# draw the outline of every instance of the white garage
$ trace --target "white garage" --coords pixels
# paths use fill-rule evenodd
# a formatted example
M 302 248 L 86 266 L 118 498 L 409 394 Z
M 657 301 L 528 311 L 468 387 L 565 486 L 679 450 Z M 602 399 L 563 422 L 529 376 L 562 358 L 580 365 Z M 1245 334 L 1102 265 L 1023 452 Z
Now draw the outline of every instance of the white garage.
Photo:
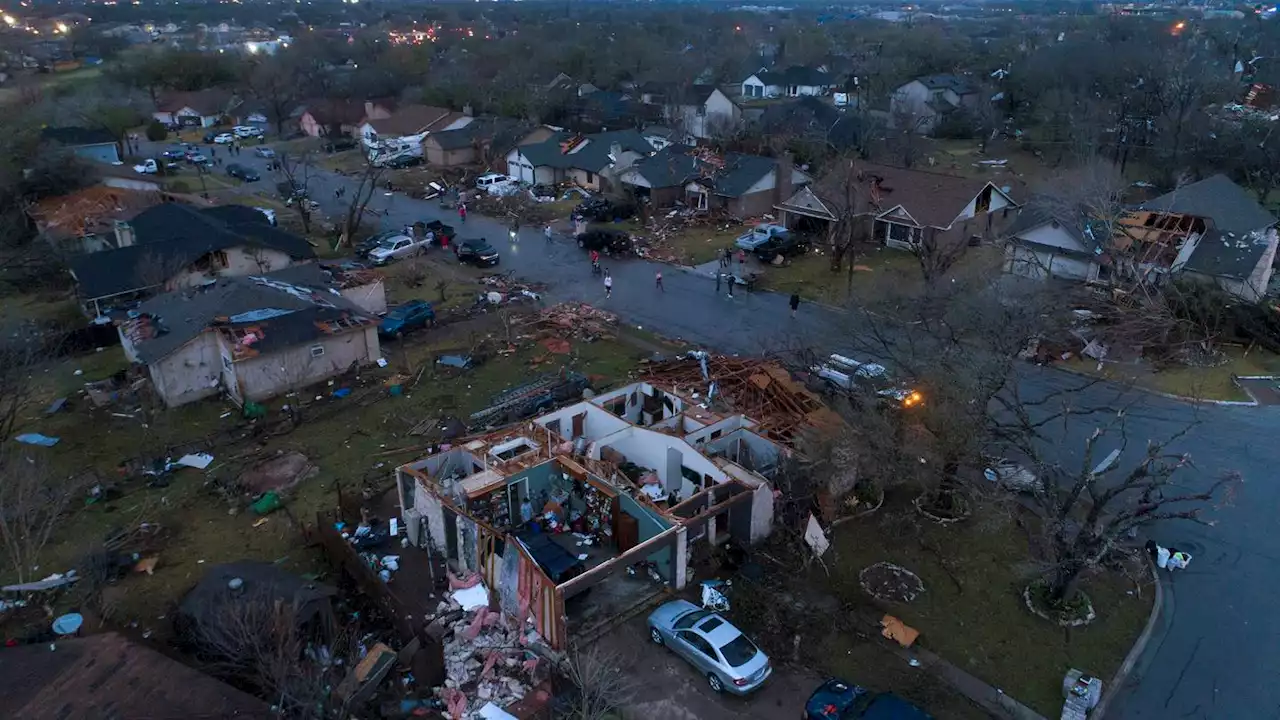
M 1086 235 L 1052 220 L 1046 220 L 1021 229 L 1016 229 L 1005 250 L 1005 271 L 1012 274 L 1033 279 L 1044 279 L 1051 278 L 1089 282 L 1097 280 L 1100 268 L 1097 256 L 1093 249 L 1095 245 Z

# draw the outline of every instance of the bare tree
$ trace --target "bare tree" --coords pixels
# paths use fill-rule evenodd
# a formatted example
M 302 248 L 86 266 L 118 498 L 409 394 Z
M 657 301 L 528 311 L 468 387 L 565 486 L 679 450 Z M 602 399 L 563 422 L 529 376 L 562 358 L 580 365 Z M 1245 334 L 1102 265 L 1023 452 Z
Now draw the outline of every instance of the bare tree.
M 362 146 L 360 152 L 364 153 L 365 162 L 360 172 L 342 223 L 340 235 L 336 242 L 335 249 L 353 241 L 359 230 L 369 204 L 378 189 L 379 182 L 386 168 L 374 161 L 374 157 L 369 154 L 368 149 Z
M 309 648 L 320 647 L 322 638 L 312 636 L 310 627 L 304 624 L 296 607 L 274 597 L 267 589 L 250 587 L 208 608 L 203 616 L 197 618 L 189 640 L 210 672 L 229 681 L 254 688 L 280 708 L 284 717 L 304 719 L 329 717 L 332 711 L 330 685 L 334 680 L 331 665 Z M 326 645 L 335 649 L 341 647 L 341 641 Z
M 313 157 L 308 151 L 297 154 L 283 153 L 279 155 L 278 166 L 285 179 L 289 195 L 287 199 L 297 212 L 305 234 L 311 234 L 312 202 L 307 193 L 313 166 Z
M 573 687 L 571 692 L 557 698 L 562 703 L 560 716 L 577 720 L 602 720 L 613 716 L 634 699 L 636 688 L 634 681 L 619 667 L 621 658 L 618 654 L 604 650 L 594 644 L 586 650 L 576 645 L 570 649 L 563 668 L 566 677 Z

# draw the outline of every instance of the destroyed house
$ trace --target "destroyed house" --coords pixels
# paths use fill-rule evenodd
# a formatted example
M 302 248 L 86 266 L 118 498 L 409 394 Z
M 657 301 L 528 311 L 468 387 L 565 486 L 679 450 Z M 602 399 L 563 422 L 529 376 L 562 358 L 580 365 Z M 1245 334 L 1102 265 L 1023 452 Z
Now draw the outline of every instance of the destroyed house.
M 525 613 L 551 647 L 564 648 L 568 634 L 589 629 L 645 601 L 663 587 L 683 588 L 689 580 L 688 556 L 697 543 L 720 544 L 731 538 L 744 545 L 760 541 L 770 532 L 773 513 L 771 478 L 787 448 L 757 432 L 757 423 L 741 414 L 720 414 L 699 405 L 696 395 L 685 397 L 648 383 L 636 383 L 571 405 L 490 434 L 460 442 L 397 470 L 401 509 L 410 542 L 444 556 L 453 568 L 480 572 L 508 615 Z
M 375 362 L 380 356 L 376 317 L 360 308 L 331 287 L 294 285 L 269 276 L 223 278 L 207 285 L 170 292 L 149 299 L 116 320 L 127 360 L 147 366 L 154 390 L 170 408 L 224 392 L 235 402 L 258 401 L 339 375 L 350 368 Z
M 266 215 L 254 208 L 235 205 L 202 208 L 176 203 L 162 203 L 136 214 L 127 222 L 114 222 L 110 249 L 73 256 L 68 262 L 83 308 L 96 317 L 104 314 L 111 306 L 128 302 L 161 291 L 201 285 L 222 277 L 269 273 L 316 258 L 315 250 L 307 240 L 272 226 Z

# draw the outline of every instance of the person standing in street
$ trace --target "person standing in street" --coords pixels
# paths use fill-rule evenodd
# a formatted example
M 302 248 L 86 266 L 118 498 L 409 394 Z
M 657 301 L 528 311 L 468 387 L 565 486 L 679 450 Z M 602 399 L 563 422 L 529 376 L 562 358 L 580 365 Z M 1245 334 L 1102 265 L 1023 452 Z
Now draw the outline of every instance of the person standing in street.
M 661 270 L 660 269 L 656 272 L 655 279 L 656 289 L 665 293 L 665 289 L 663 285 L 663 279 Z
M 792 318 L 795 318 L 800 304 L 800 296 L 794 292 L 790 298 L 789 303 Z
M 730 272 L 727 279 L 728 289 L 728 297 L 733 299 L 734 295 L 734 288 L 736 281 L 736 276 Z
M 608 269 L 604 269 L 604 279 L 603 279 L 606 295 L 606 299 L 611 297 L 613 285 L 612 277 Z
M 553 235 L 553 231 L 551 225 L 547 224 L 544 228 L 544 234 L 546 242 L 548 245 L 552 243 Z
M 464 223 L 466 222 L 467 212 L 466 206 L 464 202 L 459 202 L 458 207 L 458 211 L 460 222 Z

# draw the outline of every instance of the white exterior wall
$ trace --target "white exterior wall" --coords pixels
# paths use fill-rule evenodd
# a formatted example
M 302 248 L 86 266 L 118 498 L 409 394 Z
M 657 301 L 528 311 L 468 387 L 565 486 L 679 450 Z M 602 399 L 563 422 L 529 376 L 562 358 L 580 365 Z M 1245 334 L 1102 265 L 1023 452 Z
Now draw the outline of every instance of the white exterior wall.
M 371 326 L 364 329 L 321 338 L 317 340 L 264 355 L 241 360 L 235 363 L 235 373 L 237 384 L 243 397 L 248 400 L 259 401 L 313 383 L 343 372 L 354 363 L 364 365 L 373 362 L 381 355 L 375 327 Z M 324 353 L 316 357 L 311 356 L 311 348 L 316 346 L 324 347 Z
M 533 420 L 536 424 L 545 427 L 558 420 L 560 424 L 559 434 L 563 437 L 571 439 L 572 429 L 572 418 L 576 415 L 586 412 L 586 417 L 583 424 L 583 435 L 590 443 L 631 427 L 630 423 L 589 402 L 581 402 L 541 416 Z
M 683 466 L 695 471 L 701 476 L 710 475 L 716 483 L 724 482 L 727 476 L 718 466 L 683 439 L 643 428 L 632 427 L 627 430 L 602 439 L 592 444 L 588 452 L 593 459 L 600 459 L 600 448 L 609 447 L 624 455 L 629 461 L 654 470 L 665 487 L 671 487 L 668 483 L 668 449 L 675 449 L 681 453 L 681 462 Z M 700 488 L 681 476 L 679 480 L 680 496 L 687 498 Z
M 289 267 L 294 264 L 289 255 L 278 250 L 245 246 L 224 249 L 227 261 L 225 267 L 208 271 L 198 271 L 189 267 L 176 274 L 165 286 L 169 290 L 203 284 L 219 276 L 247 276 L 272 272 Z
M 173 408 L 220 393 L 222 371 L 221 354 L 215 332 L 204 332 L 166 357 L 151 363 L 149 369 L 153 386 L 168 408 Z
M 1071 280 L 1094 281 L 1098 278 L 1099 268 L 1097 263 L 1077 255 L 1088 250 L 1063 227 L 1048 223 L 1019 233 L 1019 238 L 1037 247 L 1029 247 L 1012 243 L 1006 246 L 1005 271 L 1018 276 L 1036 279 L 1052 277 Z M 1053 248 L 1060 248 L 1073 254 L 1054 252 Z

